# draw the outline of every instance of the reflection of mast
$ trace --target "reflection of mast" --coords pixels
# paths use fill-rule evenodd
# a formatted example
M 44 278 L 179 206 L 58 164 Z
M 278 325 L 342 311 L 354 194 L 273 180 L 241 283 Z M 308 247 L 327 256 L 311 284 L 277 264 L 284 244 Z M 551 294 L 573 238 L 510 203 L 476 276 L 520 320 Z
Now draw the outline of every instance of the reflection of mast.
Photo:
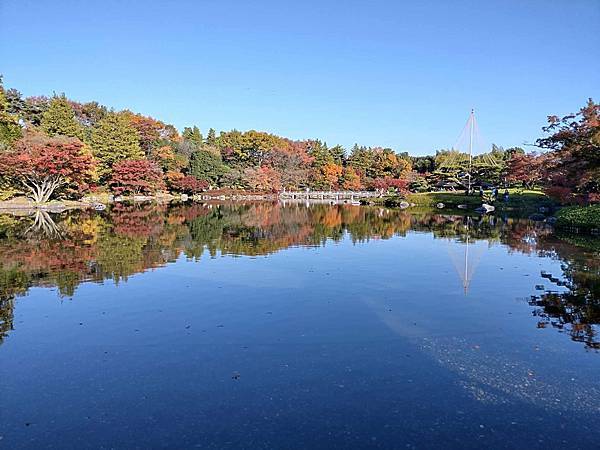
M 469 282 L 468 259 L 469 244 L 468 223 L 467 226 L 467 235 L 466 239 L 465 260 L 465 277 L 463 283 L 465 294 L 467 294 L 468 290 Z
M 461 280 L 465 295 L 467 294 L 477 265 L 478 265 L 483 249 L 480 245 L 476 245 L 478 240 L 476 238 L 472 244 L 470 237 L 470 231 L 471 217 L 467 216 L 463 225 L 463 233 L 458 233 L 456 237 L 463 236 L 464 240 L 460 239 L 448 241 L 448 252 L 451 258 L 453 264 Z

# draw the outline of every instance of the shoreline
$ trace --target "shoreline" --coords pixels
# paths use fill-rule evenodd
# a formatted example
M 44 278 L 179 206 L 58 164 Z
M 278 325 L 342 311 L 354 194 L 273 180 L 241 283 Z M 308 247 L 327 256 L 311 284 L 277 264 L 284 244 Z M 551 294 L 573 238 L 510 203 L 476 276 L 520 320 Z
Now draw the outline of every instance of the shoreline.
M 417 212 L 424 209 L 450 213 L 455 212 L 463 214 L 487 214 L 480 209 L 484 199 L 478 196 L 466 196 L 461 193 L 442 191 L 438 192 L 412 193 L 405 196 L 392 195 L 380 196 L 375 193 L 369 197 L 361 198 L 359 203 L 350 191 L 343 196 L 323 197 L 323 193 L 315 191 L 291 198 L 283 193 L 249 192 L 229 190 L 216 190 L 194 195 L 161 193 L 154 195 L 115 196 L 107 194 L 89 195 L 79 200 L 56 200 L 42 204 L 37 204 L 25 197 L 16 197 L 10 200 L 0 202 L 0 213 L 22 216 L 30 215 L 40 211 L 51 213 L 61 213 L 66 211 L 91 209 L 101 211 L 114 204 L 123 203 L 142 203 L 155 202 L 160 204 L 196 202 L 280 202 L 284 204 L 301 203 L 336 205 L 342 204 L 351 205 L 378 206 L 389 208 L 400 208 Z M 555 226 L 556 214 L 565 207 L 557 204 L 539 191 L 513 191 L 508 202 L 498 201 L 494 202 L 495 210 L 490 213 L 514 214 Z M 592 234 L 596 234 L 600 228 L 600 223 L 596 226 L 589 224 L 589 218 L 586 227 L 576 225 L 574 219 L 568 223 L 556 223 L 557 228 L 569 228 L 575 232 L 581 232 L 583 228 L 589 228 Z

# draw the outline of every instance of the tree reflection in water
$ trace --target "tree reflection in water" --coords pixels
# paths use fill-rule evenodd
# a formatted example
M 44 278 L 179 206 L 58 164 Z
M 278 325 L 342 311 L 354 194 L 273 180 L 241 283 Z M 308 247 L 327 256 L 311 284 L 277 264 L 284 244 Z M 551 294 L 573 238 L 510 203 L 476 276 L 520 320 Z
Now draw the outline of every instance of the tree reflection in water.
M 544 287 L 544 292 L 539 295 L 532 296 L 529 303 L 534 307 L 534 315 L 539 318 L 538 327 L 543 328 L 550 326 L 570 335 L 574 341 L 582 342 L 589 348 L 600 349 L 600 340 L 598 336 L 598 324 L 600 324 L 600 239 L 588 237 L 549 235 L 539 243 L 539 251 L 562 261 L 562 274 L 541 273 L 543 277 L 549 281 L 551 288 Z
M 200 260 L 203 255 L 267 255 L 292 246 L 323 246 L 328 240 L 339 241 L 346 235 L 353 243 L 404 235 L 410 232 L 428 232 L 437 238 L 450 238 L 459 242 L 485 241 L 489 244 L 502 243 L 513 251 L 548 256 L 562 261 L 564 273 L 550 275 L 549 280 L 558 289 L 549 289 L 530 299 L 540 327 L 551 326 L 569 334 L 571 338 L 593 348 L 600 348 L 596 327 L 600 322 L 600 246 L 597 239 L 577 240 L 556 235 L 547 227 L 527 220 L 506 218 L 500 219 L 493 216 L 475 217 L 429 213 L 412 214 L 407 211 L 348 205 L 287 205 L 256 203 L 257 204 L 168 206 L 155 204 L 117 205 L 104 212 L 81 211 L 52 215 L 42 210 L 30 217 L 17 218 L 0 214 L 0 340 L 12 329 L 12 314 L 15 296 L 24 295 L 31 286 L 57 287 L 60 296 L 72 296 L 79 283 L 86 281 L 99 282 L 109 278 L 117 283 L 124 281 L 131 275 L 172 262 L 182 255 L 191 260 Z
M 26 231 L 24 235 L 36 237 L 42 236 L 48 239 L 62 239 L 62 230 L 56 223 L 48 212 L 43 210 L 34 210 L 36 211 L 32 214 L 33 222 Z

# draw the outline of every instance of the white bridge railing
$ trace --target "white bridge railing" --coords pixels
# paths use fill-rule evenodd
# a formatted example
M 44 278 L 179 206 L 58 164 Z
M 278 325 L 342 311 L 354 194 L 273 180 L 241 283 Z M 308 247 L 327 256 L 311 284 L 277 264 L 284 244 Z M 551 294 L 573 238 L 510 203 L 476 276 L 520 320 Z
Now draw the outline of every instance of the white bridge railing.
M 284 191 L 279 194 L 280 199 L 286 200 L 291 199 L 303 200 L 303 199 L 332 200 L 357 200 L 363 198 L 368 198 L 377 197 L 381 194 L 371 191 Z

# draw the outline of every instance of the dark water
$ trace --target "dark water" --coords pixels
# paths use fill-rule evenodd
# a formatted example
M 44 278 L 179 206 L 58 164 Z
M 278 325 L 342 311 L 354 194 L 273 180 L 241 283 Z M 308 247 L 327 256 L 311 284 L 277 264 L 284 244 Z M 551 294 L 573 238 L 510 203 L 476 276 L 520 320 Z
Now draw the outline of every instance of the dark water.
M 409 213 L 370 207 L 262 204 L 229 206 L 119 206 L 110 211 L 18 218 L 0 214 L 0 448 L 279 448 L 597 448 L 600 437 L 600 241 L 590 238 L 557 235 L 543 225 L 517 219 Z

